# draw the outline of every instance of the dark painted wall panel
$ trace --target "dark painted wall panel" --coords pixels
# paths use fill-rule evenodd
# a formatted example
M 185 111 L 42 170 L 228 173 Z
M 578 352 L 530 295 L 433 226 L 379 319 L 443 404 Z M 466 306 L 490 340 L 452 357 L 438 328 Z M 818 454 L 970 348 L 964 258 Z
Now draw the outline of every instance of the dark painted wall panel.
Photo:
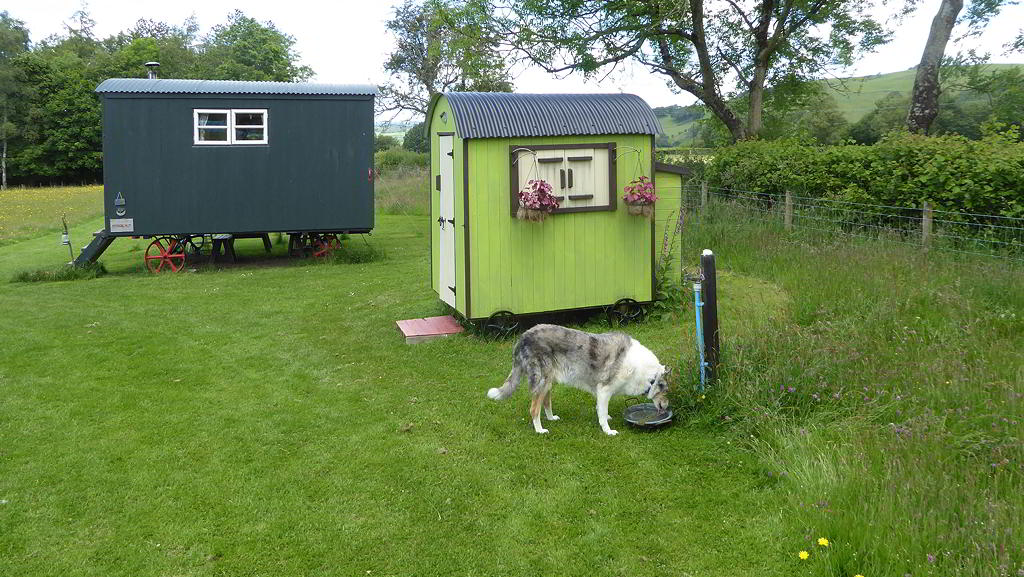
M 373 163 L 373 105 L 371 99 L 333 99 L 321 97 L 181 97 L 154 96 L 138 98 L 120 96 L 104 98 L 104 153 L 105 205 L 107 218 L 118 218 L 113 202 L 119 192 L 125 197 L 125 217 L 134 219 L 134 235 L 185 233 L 233 233 L 269 231 L 360 230 L 373 228 L 373 185 L 366 176 Z M 193 112 L 197 108 L 267 108 L 269 144 L 220 146 L 193 145 Z

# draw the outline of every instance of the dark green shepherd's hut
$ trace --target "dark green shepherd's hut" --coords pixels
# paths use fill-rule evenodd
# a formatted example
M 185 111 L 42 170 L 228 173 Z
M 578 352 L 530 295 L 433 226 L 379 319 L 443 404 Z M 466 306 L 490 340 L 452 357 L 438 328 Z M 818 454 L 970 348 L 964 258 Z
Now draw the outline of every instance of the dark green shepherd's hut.
M 108 79 L 97 87 L 103 106 L 104 200 L 107 226 L 78 261 L 94 260 L 113 239 L 121 235 L 189 239 L 202 235 L 248 235 L 281 231 L 317 240 L 346 232 L 365 232 L 373 229 L 373 102 L 376 89 L 372 86 L 299 83 L 161 79 Z

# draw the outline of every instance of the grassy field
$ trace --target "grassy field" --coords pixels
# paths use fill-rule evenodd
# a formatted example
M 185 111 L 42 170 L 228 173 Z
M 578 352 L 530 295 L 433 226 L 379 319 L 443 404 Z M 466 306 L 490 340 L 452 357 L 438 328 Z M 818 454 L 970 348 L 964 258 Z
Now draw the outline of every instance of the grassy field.
M 722 212 L 707 214 L 683 236 L 688 263 L 707 246 L 719 255 L 724 362 L 722 381 L 701 400 L 692 391 L 694 369 L 692 304 L 667 317 L 628 330 L 687 377 L 676 384 L 678 423 L 655 433 L 633 432 L 614 419 L 623 434 L 609 439 L 597 427 L 592 397 L 560 389 L 553 402 L 562 419 L 537 436 L 528 424 L 526 394 L 496 404 L 483 394 L 507 375 L 513 343 L 462 336 L 414 346 L 402 345 L 393 320 L 441 313 L 428 283 L 428 222 L 420 215 L 382 214 L 370 243 L 380 257 L 358 265 L 261 257 L 259 241 L 243 245 L 240 265 L 157 277 L 140 272 L 140 241 L 117 241 L 103 259 L 110 275 L 85 281 L 0 285 L 0 575 L 575 575 L 951 575 L 1015 575 L 1024 570 L 1021 505 L 1024 473 L 1021 414 L 1024 373 L 1024 275 L 1001 264 L 978 265 L 881 245 L 793 235 Z M 62 246 L 47 235 L 0 247 L 0 277 L 66 261 Z M 94 219 L 74 227 L 78 237 L 100 224 Z M 587 330 L 606 330 L 597 318 L 581 321 Z
M 38 235 L 44 232 L 54 232 L 61 230 L 61 215 L 66 214 L 69 223 L 78 223 L 103 215 L 102 196 L 102 186 L 36 188 L 11 188 L 5 191 L 0 191 L 0 246 Z

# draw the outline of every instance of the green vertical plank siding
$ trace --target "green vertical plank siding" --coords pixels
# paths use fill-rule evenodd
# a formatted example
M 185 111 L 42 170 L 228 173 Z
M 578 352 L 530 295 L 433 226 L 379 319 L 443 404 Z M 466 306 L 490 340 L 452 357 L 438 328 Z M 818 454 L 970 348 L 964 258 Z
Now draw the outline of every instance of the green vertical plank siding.
M 656 262 L 660 263 L 663 254 L 668 248 L 672 248 L 672 264 L 670 270 L 672 274 L 678 276 L 680 272 L 680 264 L 682 256 L 680 252 L 681 234 L 677 235 L 671 247 L 665 247 L 666 229 L 670 239 L 681 209 L 683 178 L 680 174 L 658 171 L 655 176 L 656 194 L 658 198 L 655 213 L 655 238 Z
M 645 219 L 628 215 L 620 199 L 617 210 L 549 215 L 543 223 L 522 222 L 509 215 L 509 145 L 572 144 L 615 142 L 619 156 L 615 194 L 621 198 L 622 188 L 638 175 L 652 176 L 650 138 L 647 134 L 498 139 L 475 139 L 469 141 L 469 175 L 471 318 L 483 318 L 501 309 L 521 314 L 608 305 L 621 298 L 632 298 L 641 302 L 651 300 L 651 222 Z M 457 149 L 456 170 L 459 183 L 462 171 Z M 456 194 L 457 214 L 461 214 L 461 190 Z M 434 120 L 446 103 L 443 98 L 435 110 Z M 462 306 L 465 291 L 460 290 L 456 296 Z M 630 147 L 639 151 L 639 164 L 635 152 L 626 152 Z M 461 265 L 464 255 L 459 251 L 457 258 Z M 461 252 L 461 236 L 457 244 Z

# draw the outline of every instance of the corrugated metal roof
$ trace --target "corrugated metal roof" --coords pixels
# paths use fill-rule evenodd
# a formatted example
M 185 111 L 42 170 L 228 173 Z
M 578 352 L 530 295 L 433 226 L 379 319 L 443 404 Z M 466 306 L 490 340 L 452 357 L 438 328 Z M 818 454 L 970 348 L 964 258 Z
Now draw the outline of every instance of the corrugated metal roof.
M 176 79 L 175 79 L 110 78 L 104 81 L 95 89 L 99 93 L 142 93 L 165 94 L 281 94 L 304 95 L 377 95 L 377 89 L 373 85 L 272 82 Z
M 655 114 L 643 99 L 633 94 L 528 94 L 506 93 L 451 92 L 445 94 L 452 108 L 461 138 L 526 137 L 566 135 L 638 134 L 657 134 L 661 132 L 660 124 Z

